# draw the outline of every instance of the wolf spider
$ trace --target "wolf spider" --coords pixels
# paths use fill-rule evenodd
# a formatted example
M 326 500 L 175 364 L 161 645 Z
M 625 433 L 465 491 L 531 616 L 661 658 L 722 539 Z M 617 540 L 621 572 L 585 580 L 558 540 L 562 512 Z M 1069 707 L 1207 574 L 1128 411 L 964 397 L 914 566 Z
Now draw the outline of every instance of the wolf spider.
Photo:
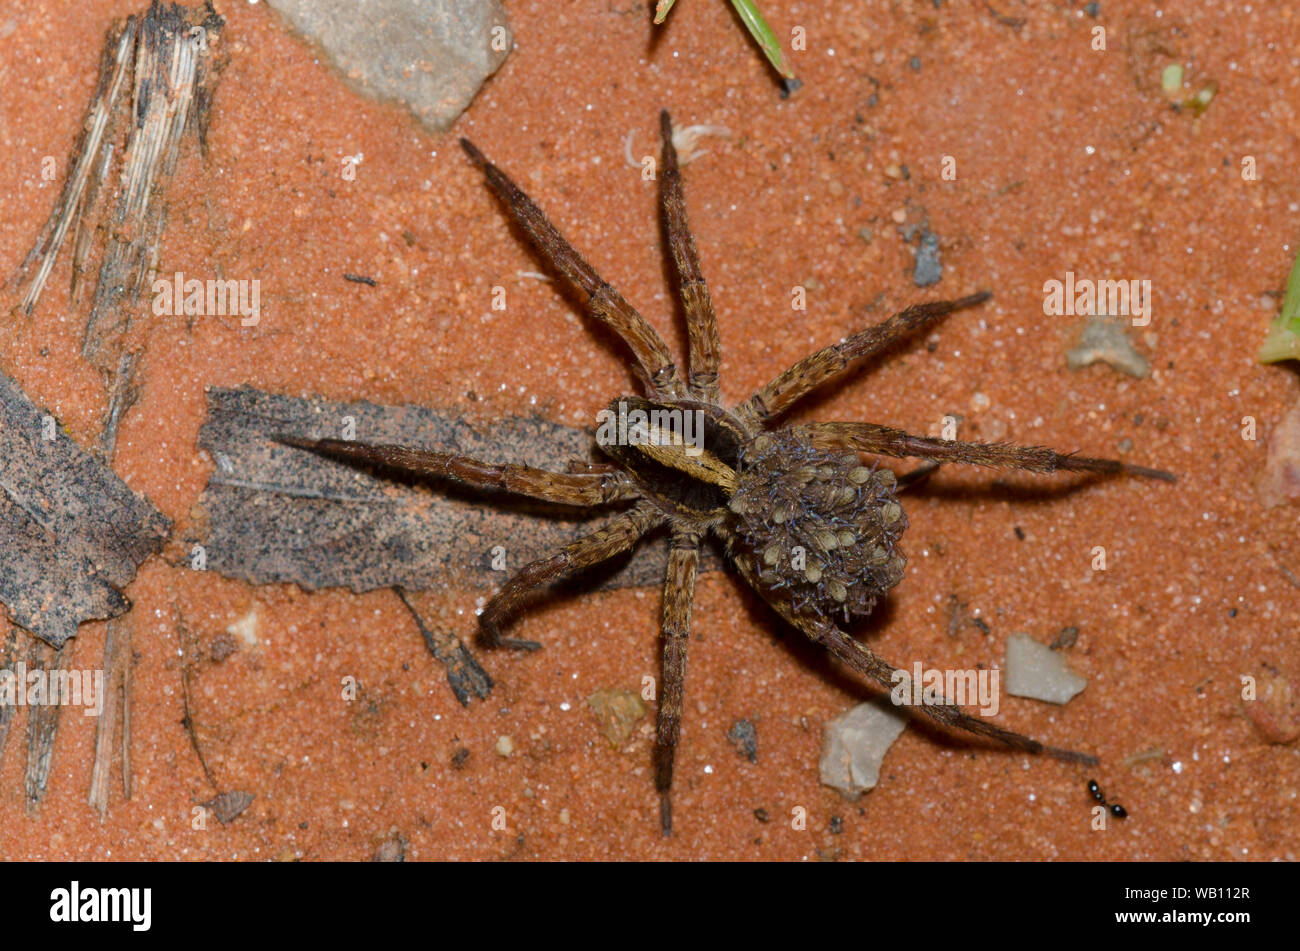
M 654 769 L 662 833 L 671 833 L 670 789 L 680 722 L 697 558 L 701 540 L 709 531 L 721 540 L 740 574 L 784 619 L 854 670 L 888 689 L 897 684 L 895 669 L 836 623 L 867 615 L 880 597 L 902 580 L 905 559 L 897 543 L 908 523 L 896 495 L 903 486 L 890 469 L 863 466 L 858 453 L 959 463 L 1046 473 L 1064 471 L 1143 476 L 1172 481 L 1170 474 L 1113 460 L 1062 454 L 1046 448 L 939 440 L 867 422 L 829 422 L 769 429 L 772 420 L 858 360 L 876 354 L 956 310 L 979 304 L 992 297 L 986 290 L 956 300 L 920 303 L 801 360 L 730 410 L 721 401 L 718 374 L 720 347 L 714 311 L 687 221 L 683 190 L 668 112 L 661 114 L 662 154 L 661 200 L 667 237 L 688 329 L 689 364 L 684 380 L 665 342 L 649 322 L 586 262 L 515 183 L 463 137 L 460 144 L 541 257 L 585 296 L 587 312 L 614 332 L 630 350 L 648 398 L 624 396 L 611 403 L 610 412 L 635 422 L 621 440 L 597 440 L 611 464 L 588 464 L 582 471 L 554 472 L 516 464 L 497 465 L 458 454 L 336 440 L 282 440 L 324 454 L 565 505 L 595 508 L 622 503 L 629 507 L 603 526 L 519 570 L 486 605 L 480 616 L 481 638 L 490 646 L 535 650 L 541 644 L 502 635 L 503 624 L 535 589 L 628 551 L 648 532 L 666 525 L 672 535 L 662 605 L 662 678 Z M 968 714 L 945 698 L 921 711 L 943 725 L 997 740 L 1013 748 L 1082 763 L 1096 763 L 1090 755 L 1051 747 Z M 702 424 L 702 440 L 688 438 L 686 413 Z

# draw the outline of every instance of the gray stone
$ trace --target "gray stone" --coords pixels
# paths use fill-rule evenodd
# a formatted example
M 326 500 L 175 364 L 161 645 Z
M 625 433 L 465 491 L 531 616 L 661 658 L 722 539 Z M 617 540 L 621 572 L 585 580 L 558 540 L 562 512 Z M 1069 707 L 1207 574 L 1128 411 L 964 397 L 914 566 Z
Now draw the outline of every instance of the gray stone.
M 752 763 L 757 763 L 757 755 L 758 751 L 756 726 L 749 719 L 740 719 L 735 722 L 728 733 L 727 738 L 739 755 L 747 759 Z
M 403 102 L 430 130 L 445 131 L 468 106 L 482 84 L 505 60 L 514 42 L 500 0 L 267 0 L 297 33 L 316 45 L 349 83 L 364 95 Z
M 942 266 L 940 258 L 940 244 L 938 236 L 926 228 L 922 233 L 920 243 L 916 255 L 913 280 L 915 285 L 921 287 L 927 287 L 938 283 L 942 277 Z
M 822 754 L 819 767 L 821 783 L 834 788 L 849 798 L 855 798 L 877 785 L 880 766 L 886 752 L 901 733 L 908 719 L 905 714 L 883 702 L 877 703 L 862 703 L 824 725 Z
M 1036 699 L 1063 705 L 1087 686 L 1087 680 L 1070 669 L 1063 655 L 1023 634 L 1014 634 L 1008 637 L 1005 666 L 1005 690 L 1014 696 Z
M 219 821 L 223 824 L 228 824 L 240 816 L 252 803 L 256 799 L 255 795 L 244 791 L 236 790 L 223 793 L 203 804 L 207 808 L 211 810 Z

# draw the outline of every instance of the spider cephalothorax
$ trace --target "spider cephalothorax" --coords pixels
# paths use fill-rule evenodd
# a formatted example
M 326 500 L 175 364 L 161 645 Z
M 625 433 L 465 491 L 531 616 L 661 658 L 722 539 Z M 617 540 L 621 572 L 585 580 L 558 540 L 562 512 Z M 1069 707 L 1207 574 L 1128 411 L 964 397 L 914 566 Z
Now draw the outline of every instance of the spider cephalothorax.
M 832 422 L 773 429 L 773 422 L 796 402 L 865 356 L 875 354 L 958 309 L 983 303 L 990 293 L 916 305 L 797 362 L 743 402 L 727 409 L 718 386 L 720 348 L 715 315 L 690 231 L 668 113 L 663 112 L 661 194 L 666 233 L 688 329 L 689 357 L 685 381 L 659 333 L 571 247 L 534 203 L 466 139 L 461 144 L 541 257 L 585 296 L 588 315 L 617 334 L 632 354 L 647 397 L 622 396 L 599 414 L 596 445 L 612 462 L 563 473 L 468 458 L 454 452 L 420 451 L 359 441 L 282 441 L 343 457 L 571 506 L 625 505 L 626 510 L 561 550 L 522 567 L 487 604 L 479 618 L 483 637 L 489 645 L 537 650 L 537 642 L 502 636 L 502 626 L 536 588 L 630 550 L 645 534 L 665 526 L 672 535 L 662 613 L 662 671 L 654 770 L 663 832 L 671 830 L 670 786 L 680 723 L 698 549 L 706 533 L 718 537 L 739 573 L 779 615 L 853 669 L 891 691 L 904 675 L 838 626 L 834 619 L 865 615 L 903 576 L 905 560 L 897 542 L 907 525 L 891 470 L 864 465 L 857 453 L 1021 469 L 1044 474 L 1060 470 L 1173 479 L 1169 474 L 1109 460 L 1060 454 L 1047 448 L 960 442 L 918 436 L 874 423 Z M 1051 747 L 965 713 L 954 704 L 925 700 L 920 712 L 945 725 L 992 738 L 1016 748 L 1079 762 L 1097 762 L 1089 755 Z

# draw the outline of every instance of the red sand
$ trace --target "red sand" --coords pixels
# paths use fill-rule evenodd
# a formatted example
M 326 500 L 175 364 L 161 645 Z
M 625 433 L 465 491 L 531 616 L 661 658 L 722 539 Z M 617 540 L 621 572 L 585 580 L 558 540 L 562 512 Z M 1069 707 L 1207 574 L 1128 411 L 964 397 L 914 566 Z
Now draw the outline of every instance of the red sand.
M 984 491 L 990 472 L 948 472 L 910 506 L 909 572 L 870 639 L 896 665 L 970 666 L 1000 662 L 1006 636 L 1020 630 L 1046 642 L 1067 624 L 1081 628 L 1071 659 L 1090 686 L 1065 708 L 1006 697 L 999 723 L 1103 758 L 1091 771 L 909 728 L 889 753 L 878 788 L 853 805 L 817 783 L 821 724 L 870 692 L 802 649 L 726 574 L 699 582 L 675 800 L 678 836 L 661 841 L 649 775 L 651 719 L 624 752 L 609 749 L 584 701 L 593 691 L 657 677 L 657 590 L 562 598 L 533 611 L 516 630 L 547 645 L 536 655 L 479 654 L 499 685 L 489 701 L 461 709 L 396 596 L 249 586 L 151 559 L 130 589 L 135 647 L 135 797 L 125 803 L 116 783 L 106 823 L 86 804 L 94 720 L 65 714 L 48 798 L 34 817 L 22 809 L 23 719 L 17 719 L 0 776 L 0 855 L 9 858 L 364 859 L 395 831 L 415 858 L 1295 859 L 1297 748 L 1267 745 L 1243 715 L 1239 678 L 1275 667 L 1300 683 L 1299 594 L 1276 565 L 1297 566 L 1296 510 L 1263 511 L 1252 488 L 1266 445 L 1240 439 L 1242 416 L 1255 416 L 1263 434 L 1296 398 L 1295 374 L 1253 361 L 1294 254 L 1299 205 L 1300 18 L 1281 3 L 1219 11 L 1198 3 L 1101 3 L 1109 50 L 1090 50 L 1091 18 L 1056 4 L 1029 4 L 1021 30 L 998 23 L 981 4 L 882 4 L 851 20 L 825 5 L 763 0 L 778 33 L 805 26 L 809 50 L 791 55 L 805 89 L 782 102 L 725 3 L 680 3 L 655 44 L 645 2 L 510 3 L 518 48 L 456 127 L 524 184 L 587 257 L 683 349 L 666 296 L 653 186 L 622 158 L 629 131 L 636 157 L 654 149 L 657 111 L 734 130 L 686 170 L 687 204 L 721 321 L 724 393 L 738 400 L 804 353 L 912 301 L 994 288 L 992 304 L 951 317 L 928 350 L 918 342 L 804 410 L 806 418 L 871 419 L 929 432 L 946 413 L 963 415 L 961 434 L 1115 455 L 1178 472 L 1178 486 L 1118 481 L 1064 493 L 1056 480 L 1007 479 L 1044 490 L 1012 503 Z M 451 137 L 431 137 L 396 109 L 361 100 L 287 34 L 265 5 L 221 2 L 231 63 L 219 83 L 207 167 L 191 157 L 178 174 L 161 268 L 262 280 L 262 324 L 151 319 L 140 400 L 123 423 L 115 468 L 184 529 L 213 465 L 196 447 L 206 385 L 249 385 L 289 394 L 448 406 L 483 417 L 531 411 L 580 426 L 633 378 L 551 285 L 518 275 L 537 269 Z M 42 156 L 66 157 L 90 92 L 104 29 L 142 1 L 28 2 L 0 19 L 0 162 L 11 185 L 0 199 L 0 266 L 16 267 L 48 214 L 58 185 L 39 180 Z M 66 260 L 33 318 L 8 322 L 0 364 L 86 443 L 99 431 L 101 381 L 78 355 L 83 315 L 68 313 Z M 1134 339 L 1154 365 L 1148 380 L 1064 368 L 1075 321 L 1043 315 L 1041 286 L 1065 274 L 1152 280 L 1156 316 Z M 256 792 L 256 803 L 232 825 L 191 829 L 192 806 L 212 796 L 182 726 L 178 617 L 206 644 L 254 610 L 257 644 L 196 673 L 194 719 L 221 788 Z M 911 285 L 912 253 L 890 216 L 901 210 L 942 236 L 943 282 L 924 292 Z M 1213 77 L 1220 91 L 1202 118 L 1173 112 L 1157 87 L 1160 68 L 1186 62 L 1191 92 Z M 1131 817 L 1092 833 L 1085 780 L 1094 774 Z M 440 590 L 421 603 L 470 636 L 476 595 Z M 946 604 L 954 592 L 992 625 L 948 638 Z M 759 763 L 741 760 L 724 736 L 741 716 L 758 723 Z M 73 666 L 99 665 L 105 625 L 88 625 L 79 634 Z M 792 285 L 810 287 L 807 312 L 790 312 Z M 342 179 L 342 158 L 364 153 L 355 182 Z M 361 680 L 362 700 L 342 702 L 344 676 Z M 494 284 L 508 288 L 508 312 L 489 310 Z M 342 282 L 343 270 L 375 276 L 376 289 Z M 1256 157 L 1260 181 L 1241 180 L 1242 156 Z M 1089 569 L 1095 545 L 1107 548 L 1108 571 Z M 957 158 L 957 180 L 940 180 L 943 155 Z M 808 809 L 807 831 L 790 828 L 793 807 Z M 1124 759 L 1154 748 L 1163 756 L 1132 767 Z M 508 831 L 492 830 L 493 807 L 504 806 Z M 514 739 L 508 759 L 493 751 L 502 734 Z

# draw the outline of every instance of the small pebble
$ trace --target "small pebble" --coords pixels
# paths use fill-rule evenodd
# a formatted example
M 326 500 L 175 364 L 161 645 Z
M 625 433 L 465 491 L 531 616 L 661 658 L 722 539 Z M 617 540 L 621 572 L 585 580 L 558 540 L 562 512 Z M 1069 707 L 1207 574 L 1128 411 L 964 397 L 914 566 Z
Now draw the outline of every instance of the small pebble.
M 1063 655 L 1023 634 L 1013 634 L 1007 640 L 1004 688 L 1010 695 L 1042 700 L 1063 705 L 1087 686 L 1087 680 L 1069 669 Z
M 943 269 L 940 259 L 940 243 L 937 235 L 927 229 L 922 233 L 920 243 L 916 255 L 913 277 L 914 284 L 919 287 L 927 287 L 938 283 L 942 278 Z
M 728 733 L 727 738 L 738 754 L 752 763 L 757 763 L 757 732 L 756 727 L 750 720 L 742 719 L 735 722 Z
M 1090 316 L 1082 329 L 1076 346 L 1066 352 L 1067 364 L 1071 370 L 1079 370 L 1100 361 L 1119 371 L 1137 378 L 1146 378 L 1150 372 L 1150 364 L 1135 348 L 1123 328 L 1123 322 L 1113 317 L 1101 316 Z
M 847 797 L 856 798 L 878 784 L 880 766 L 885 754 L 901 733 L 907 722 L 906 715 L 884 704 L 862 703 L 824 725 L 820 771 L 821 783 L 838 790 Z

